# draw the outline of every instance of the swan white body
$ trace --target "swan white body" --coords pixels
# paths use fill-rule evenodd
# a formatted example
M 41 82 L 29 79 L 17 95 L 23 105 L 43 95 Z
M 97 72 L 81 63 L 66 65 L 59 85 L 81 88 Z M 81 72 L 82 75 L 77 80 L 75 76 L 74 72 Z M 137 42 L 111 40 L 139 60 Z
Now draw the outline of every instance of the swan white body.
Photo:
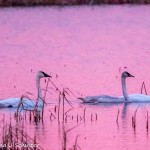
M 132 102 L 137 103 L 135 102 L 140 103 L 145 103 L 149 102 L 150 104 L 150 96 L 142 94 L 131 94 L 130 95 L 129 94 L 127 98 L 127 102 L 130 101 L 128 102 Z M 123 96 L 122 95 L 122 97 L 123 97 Z
M 51 77 L 45 73 L 41 71 L 39 71 L 36 76 L 36 80 L 37 92 L 38 96 L 37 101 L 33 101 L 26 98 L 20 99 L 22 98 L 11 98 L 3 100 L 0 100 L 0 108 L 13 107 L 14 107 L 14 108 L 19 106 L 19 105 L 21 101 L 23 105 L 20 105 L 20 107 L 25 108 L 23 109 L 30 108 L 34 108 L 36 105 L 39 109 L 39 107 L 43 107 L 44 103 L 43 98 L 42 100 L 42 96 L 40 84 L 40 79 L 44 77 Z

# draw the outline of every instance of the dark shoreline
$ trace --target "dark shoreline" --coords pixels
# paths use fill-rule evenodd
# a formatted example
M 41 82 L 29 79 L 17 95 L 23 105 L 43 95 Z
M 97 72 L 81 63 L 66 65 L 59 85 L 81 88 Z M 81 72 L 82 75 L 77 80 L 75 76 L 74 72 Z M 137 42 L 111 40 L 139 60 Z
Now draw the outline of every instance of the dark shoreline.
M 150 0 L 0 0 L 0 5 L 1 7 L 18 6 L 65 6 L 82 5 L 93 5 L 110 4 L 150 4 Z

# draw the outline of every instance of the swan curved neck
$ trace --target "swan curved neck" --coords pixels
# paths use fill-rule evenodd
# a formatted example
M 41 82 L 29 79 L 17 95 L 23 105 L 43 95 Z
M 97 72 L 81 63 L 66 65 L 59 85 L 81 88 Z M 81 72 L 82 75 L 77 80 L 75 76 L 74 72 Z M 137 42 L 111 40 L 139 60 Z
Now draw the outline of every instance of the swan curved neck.
M 123 77 L 121 79 L 122 85 L 122 89 L 123 95 L 125 99 L 126 102 L 128 99 L 128 97 L 126 85 L 126 79 L 127 78 Z
M 37 106 L 40 107 L 38 106 L 43 107 L 43 102 L 41 89 L 40 84 L 40 78 L 38 77 L 36 77 L 36 81 L 37 91 L 37 97 L 38 95 L 37 100 Z

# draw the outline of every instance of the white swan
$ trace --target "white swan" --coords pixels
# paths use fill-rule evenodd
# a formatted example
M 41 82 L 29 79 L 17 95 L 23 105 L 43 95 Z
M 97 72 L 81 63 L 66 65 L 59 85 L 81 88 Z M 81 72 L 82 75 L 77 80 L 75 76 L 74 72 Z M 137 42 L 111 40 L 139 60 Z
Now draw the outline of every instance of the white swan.
M 35 102 L 37 101 L 32 101 L 26 98 L 23 98 L 22 100 L 23 106 L 21 107 L 25 108 L 32 107 L 32 108 L 36 106 L 34 105 L 37 105 L 37 107 L 43 107 L 44 103 L 43 98 L 42 100 L 42 96 L 40 84 L 40 79 L 44 77 L 52 77 L 50 76 L 45 73 L 41 71 L 39 71 L 38 73 L 37 71 L 36 79 L 36 83 L 38 96 L 37 103 Z M 21 98 L 8 98 L 10 99 L 0 100 L 0 108 L 13 107 L 18 107 L 19 103 L 20 105 Z
M 126 88 L 126 78 L 129 77 L 135 77 L 129 73 L 125 71 L 125 72 L 122 73 L 121 79 L 123 94 L 125 96 L 121 96 L 117 97 L 107 95 L 93 96 L 88 96 L 84 98 L 77 98 L 80 99 L 85 103 L 118 103 L 131 102 L 130 98 L 129 100 L 128 97 L 128 96 Z

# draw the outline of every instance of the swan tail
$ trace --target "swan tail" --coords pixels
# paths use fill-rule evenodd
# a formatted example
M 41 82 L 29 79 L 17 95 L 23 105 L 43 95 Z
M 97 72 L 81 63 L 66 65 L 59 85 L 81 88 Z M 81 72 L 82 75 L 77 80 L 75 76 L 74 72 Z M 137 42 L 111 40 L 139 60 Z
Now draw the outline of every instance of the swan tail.
M 78 99 L 82 100 L 84 103 L 86 101 L 85 98 L 83 98 L 79 97 Z
M 89 99 L 79 97 L 78 99 L 79 99 L 84 103 L 95 103 L 95 99 L 94 101 Z

